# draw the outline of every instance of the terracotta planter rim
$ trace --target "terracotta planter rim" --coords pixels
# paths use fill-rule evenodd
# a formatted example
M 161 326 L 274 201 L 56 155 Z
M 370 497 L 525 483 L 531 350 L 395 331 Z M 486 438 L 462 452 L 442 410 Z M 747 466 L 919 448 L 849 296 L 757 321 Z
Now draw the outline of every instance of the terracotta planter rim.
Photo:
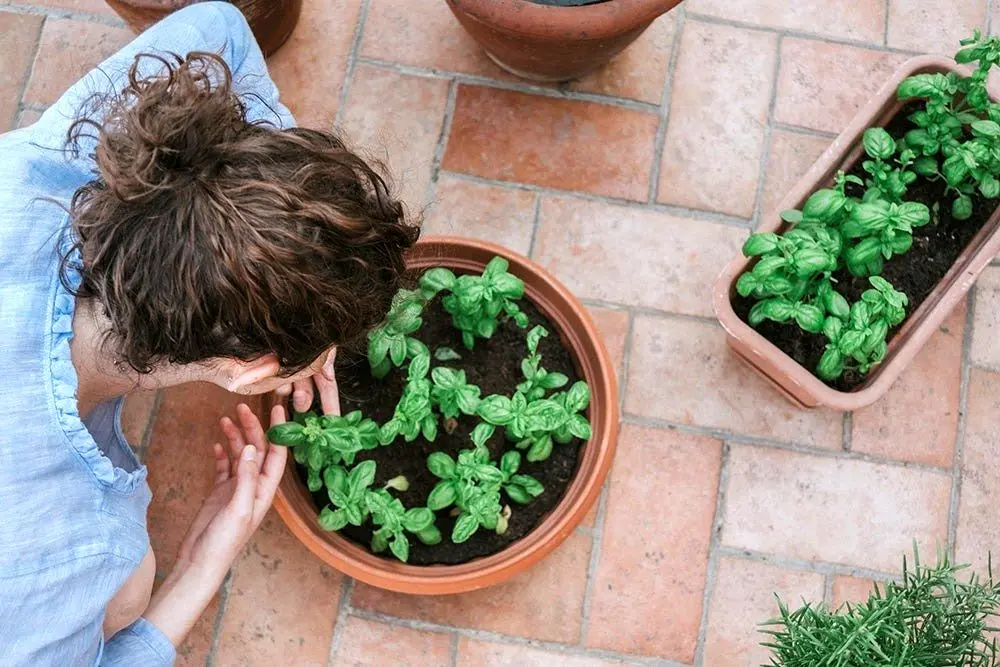
M 572 37 L 579 41 L 597 40 L 619 35 L 652 21 L 678 4 L 679 0 L 611 0 L 597 4 L 581 6 L 559 6 L 538 4 L 527 0 L 447 0 L 456 8 L 480 22 L 500 31 L 541 38 L 550 38 L 555 36 Z
M 860 389 L 850 392 L 839 391 L 830 387 L 736 315 L 731 303 L 736 281 L 753 260 L 739 255 L 723 270 L 715 285 L 713 298 L 716 314 L 727 334 L 730 345 L 743 359 L 800 407 L 824 406 L 843 411 L 855 410 L 871 404 L 884 395 L 927 340 L 968 290 L 985 267 L 1000 250 L 1000 205 L 932 291 L 889 342 L 888 358 L 872 372 Z M 856 160 L 862 132 L 869 127 L 882 124 L 897 113 L 902 104 L 896 100 L 895 91 L 902 79 L 921 71 L 954 71 L 967 74 L 969 70 L 942 56 L 925 55 L 912 58 L 902 64 L 783 199 L 777 210 L 798 208 L 816 188 L 823 187 L 833 169 L 848 166 Z M 778 231 L 784 224 L 778 217 L 760 222 L 757 232 Z
M 389 560 L 373 554 L 363 547 L 335 533 L 329 533 L 319 528 L 311 497 L 296 473 L 291 456 L 275 500 L 275 508 L 291 531 L 318 557 L 334 568 L 367 584 L 398 592 L 429 595 L 450 594 L 469 591 L 500 583 L 531 567 L 569 537 L 597 499 L 611 465 L 617 442 L 618 422 L 618 398 L 616 374 L 601 337 L 587 311 L 567 289 L 546 271 L 527 258 L 492 243 L 456 237 L 428 237 L 418 243 L 410 260 L 417 266 L 440 264 L 466 270 L 484 267 L 483 258 L 501 255 L 511 261 L 511 270 L 526 282 L 526 294 L 550 319 L 564 343 L 572 352 L 581 374 L 591 386 L 592 396 L 590 418 L 594 428 L 593 437 L 582 446 L 577 471 L 559 502 L 532 531 L 500 552 L 459 565 L 416 566 Z M 463 259 L 445 252 L 466 255 Z

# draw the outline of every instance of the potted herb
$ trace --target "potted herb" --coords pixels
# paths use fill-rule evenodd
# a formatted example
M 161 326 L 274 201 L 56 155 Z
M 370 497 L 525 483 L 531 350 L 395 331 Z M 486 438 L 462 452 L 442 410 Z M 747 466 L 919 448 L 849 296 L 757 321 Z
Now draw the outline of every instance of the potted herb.
M 990 626 L 991 619 L 1000 611 L 1000 584 L 993 583 L 991 571 L 984 582 L 972 574 L 965 583 L 956 577 L 965 566 L 955 566 L 943 555 L 935 567 L 921 567 L 917 557 L 911 571 L 904 559 L 902 581 L 874 586 L 867 601 L 854 604 L 847 603 L 833 612 L 824 605 L 807 604 L 792 612 L 779 599 L 779 616 L 765 624 L 762 631 L 770 637 L 761 644 L 772 650 L 769 665 L 775 667 L 867 667 L 876 665 L 918 667 L 993 667 L 997 662 L 996 640 L 986 635 L 998 629 Z
M 632 43 L 649 25 L 652 21 L 678 4 L 681 0 L 447 0 L 449 7 L 462 25 L 485 50 L 488 56 L 502 68 L 520 77 L 542 81 L 565 81 L 577 78 L 606 63 Z
M 781 220 L 766 220 L 719 279 L 715 292 L 715 308 L 735 351 L 800 406 L 857 409 L 878 400 L 1000 249 L 1000 179 L 1000 106 L 987 93 L 988 72 L 1000 62 L 1000 37 L 984 38 L 977 32 L 956 55 L 958 66 L 942 57 L 919 57 L 905 64 L 784 199 Z
M 375 586 L 408 593 L 441 594 L 471 590 L 497 583 L 531 566 L 568 536 L 596 499 L 611 462 L 617 433 L 617 396 L 614 373 L 596 330 L 581 305 L 553 278 L 526 259 L 492 244 L 456 239 L 421 241 L 408 261 L 419 277 L 413 290 L 400 290 L 382 327 L 370 333 L 365 350 L 339 350 L 337 376 L 343 415 L 297 414 L 292 421 L 269 430 L 270 441 L 293 448 L 275 503 L 279 513 L 302 541 L 329 565 Z

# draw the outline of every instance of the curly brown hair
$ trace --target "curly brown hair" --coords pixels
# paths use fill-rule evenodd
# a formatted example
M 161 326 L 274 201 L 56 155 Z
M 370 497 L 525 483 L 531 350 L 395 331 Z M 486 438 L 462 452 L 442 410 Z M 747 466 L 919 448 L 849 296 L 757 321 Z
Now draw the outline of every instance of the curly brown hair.
M 185 364 L 223 356 L 248 361 L 275 352 L 286 376 L 308 366 L 333 344 L 349 344 L 382 321 L 405 274 L 404 254 L 418 238 L 419 228 L 407 222 L 403 205 L 391 195 L 380 165 L 365 161 L 334 134 L 301 128 L 279 129 L 262 122 L 248 122 L 246 106 L 232 88 L 232 74 L 220 56 L 194 52 L 185 57 L 142 54 L 133 62 L 124 92 L 100 100 L 101 120 L 79 119 L 69 131 L 69 146 L 80 147 L 80 138 L 95 130 L 97 178 L 75 192 L 70 207 L 72 241 L 83 260 L 76 296 L 96 300 L 111 323 L 107 341 L 114 344 L 117 361 L 145 374 L 162 362 Z M 161 74 L 144 78 L 138 74 L 142 58 L 155 58 L 164 65 Z M 63 256 L 64 283 L 73 254 Z

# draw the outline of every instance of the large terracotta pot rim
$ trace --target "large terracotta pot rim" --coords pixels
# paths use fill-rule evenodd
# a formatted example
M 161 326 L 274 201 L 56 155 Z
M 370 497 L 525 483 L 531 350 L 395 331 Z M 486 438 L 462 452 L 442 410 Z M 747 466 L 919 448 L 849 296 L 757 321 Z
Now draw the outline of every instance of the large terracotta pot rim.
M 419 241 L 410 259 L 411 265 L 421 267 L 441 264 L 460 270 L 481 270 L 491 256 L 500 255 L 510 260 L 512 271 L 526 282 L 526 295 L 552 322 L 563 342 L 572 351 L 582 376 L 591 386 L 592 397 L 590 415 L 594 433 L 590 441 L 582 446 L 577 472 L 560 501 L 530 533 L 500 552 L 459 565 L 414 566 L 376 556 L 366 549 L 337 534 L 324 531 L 319 527 L 309 493 L 297 475 L 291 456 L 276 496 L 275 508 L 293 533 L 316 555 L 334 568 L 365 583 L 392 591 L 427 595 L 450 594 L 473 590 L 499 583 L 531 567 L 569 537 L 597 499 L 612 462 L 618 433 L 618 397 L 615 371 L 601 338 L 587 311 L 567 289 L 546 271 L 527 258 L 493 243 L 454 237 L 430 237 Z
M 872 371 L 868 379 L 859 389 L 849 392 L 835 390 L 789 356 L 736 315 L 731 303 L 737 279 L 754 260 L 738 255 L 724 270 L 715 284 L 713 297 L 716 314 L 727 334 L 730 346 L 745 361 L 793 402 L 801 407 L 825 406 L 849 412 L 872 404 L 884 395 L 927 340 L 968 291 L 981 272 L 1000 251 L 1000 208 L 999 206 L 932 291 L 890 341 L 886 360 Z M 799 208 L 813 191 L 829 182 L 837 170 L 851 165 L 862 154 L 861 137 L 867 127 L 885 124 L 904 105 L 896 99 L 895 91 L 901 81 L 911 75 L 922 72 L 954 72 L 967 75 L 970 70 L 956 65 L 953 60 L 939 56 L 918 56 L 903 63 L 783 199 L 778 210 Z M 761 221 L 757 232 L 779 231 L 785 224 L 778 217 Z
M 502 32 L 514 33 L 525 36 L 548 37 L 558 34 L 569 35 L 580 41 L 603 39 L 634 30 L 638 26 L 647 24 L 674 7 L 680 0 L 611 0 L 597 4 L 581 6 L 564 6 L 544 5 L 524 0 L 448 0 L 453 6 L 484 24 Z

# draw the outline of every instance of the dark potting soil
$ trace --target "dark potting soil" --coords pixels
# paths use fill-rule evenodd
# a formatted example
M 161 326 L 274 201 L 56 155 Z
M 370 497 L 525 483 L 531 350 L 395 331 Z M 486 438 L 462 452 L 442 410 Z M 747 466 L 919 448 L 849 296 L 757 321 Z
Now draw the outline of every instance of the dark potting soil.
M 479 386 L 483 397 L 493 394 L 512 396 L 521 380 L 520 362 L 526 355 L 526 332 L 540 323 L 551 333 L 539 345 L 543 368 L 567 375 L 570 385 L 580 379 L 569 352 L 561 343 L 554 327 L 527 299 L 519 302 L 530 321 L 528 329 L 520 329 L 510 320 L 501 324 L 491 340 L 476 339 L 474 351 L 463 347 L 460 334 L 453 326 L 438 298 L 425 308 L 424 323 L 416 336 L 434 352 L 438 347 L 449 347 L 461 355 L 462 360 L 441 362 L 432 357 L 432 366 L 446 366 L 466 371 L 466 382 Z M 555 444 L 552 455 L 545 461 L 530 464 L 523 456 L 519 473 L 530 475 L 543 484 L 545 491 L 528 505 L 518 505 L 502 494 L 502 501 L 513 509 L 507 532 L 503 535 L 481 528 L 463 544 L 452 544 L 450 537 L 455 520 L 446 509 L 437 513 L 437 525 L 445 538 L 438 545 L 426 546 L 410 534 L 410 565 L 457 564 L 495 553 L 529 533 L 561 499 L 577 468 L 580 440 L 566 444 Z M 373 460 L 377 463 L 376 487 L 399 475 L 405 475 L 410 485 L 406 492 L 391 491 L 407 508 L 424 506 L 430 492 L 439 480 L 430 473 L 426 464 L 427 456 L 436 451 L 443 451 L 456 458 L 460 450 L 472 448 L 470 434 L 480 419 L 460 414 L 449 433 L 442 417 L 436 441 L 428 442 L 421 437 L 408 444 L 401 437 L 391 445 L 360 453 L 356 461 Z M 342 350 L 338 352 L 336 372 L 343 415 L 358 409 L 381 425 L 391 418 L 405 383 L 405 371 L 396 368 L 382 381 L 372 378 L 364 351 Z M 368 549 L 373 529 L 369 522 L 360 527 L 348 526 L 339 532 Z M 495 462 L 512 447 L 499 428 L 487 444 Z M 330 504 L 323 488 L 312 496 L 318 510 Z M 297 466 L 300 478 L 305 479 L 305 467 Z
M 913 230 L 914 243 L 909 251 L 886 262 L 881 275 L 897 289 L 908 296 L 907 319 L 918 308 L 948 271 L 978 231 L 986 224 L 997 205 L 996 200 L 988 200 L 977 192 L 972 198 L 974 211 L 967 220 L 955 220 L 951 214 L 953 195 L 946 195 L 943 180 L 933 181 L 919 177 L 908 188 L 905 200 L 925 203 L 931 210 L 931 223 Z M 806 333 L 794 325 L 766 321 L 756 327 L 757 331 L 796 361 L 814 373 L 827 344 L 825 336 Z M 871 287 L 868 279 L 853 276 L 844 268 L 833 275 L 836 282 L 836 289 L 852 303 L 860 299 L 861 294 Z M 917 102 L 904 107 L 885 127 L 891 136 L 898 138 L 915 127 L 907 117 L 923 105 Z M 838 379 L 826 384 L 840 391 L 852 391 L 864 383 L 867 377 L 855 371 L 847 371 Z M 745 322 L 756 300 L 737 295 L 732 301 L 735 312 Z M 864 179 L 867 175 L 862 168 L 863 156 L 852 166 L 849 173 Z M 855 184 L 848 184 L 848 195 L 860 197 L 865 189 Z M 934 214 L 935 203 L 940 207 Z M 890 333 L 890 339 L 898 327 Z

